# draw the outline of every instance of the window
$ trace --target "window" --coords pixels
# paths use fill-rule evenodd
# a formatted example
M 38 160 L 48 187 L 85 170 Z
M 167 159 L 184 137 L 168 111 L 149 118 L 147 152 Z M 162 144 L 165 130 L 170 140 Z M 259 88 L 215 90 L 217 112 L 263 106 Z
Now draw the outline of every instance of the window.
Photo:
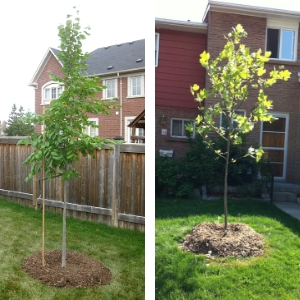
M 179 119 L 172 119 L 171 122 L 171 137 L 185 138 L 189 138 L 188 137 L 190 133 L 186 131 L 186 125 L 192 123 L 194 129 L 192 133 L 191 132 L 191 137 L 194 138 L 195 134 L 195 125 L 193 120 Z
M 228 121 L 225 115 L 224 114 L 223 112 L 220 116 L 220 123 L 222 128 L 225 129 L 225 128 L 229 129 L 229 126 Z M 235 112 L 237 115 L 244 116 L 246 115 L 246 111 L 244 110 L 236 110 Z M 238 128 L 238 125 L 236 121 L 234 120 L 232 120 L 233 128 L 236 129 Z
M 267 33 L 266 50 L 271 52 L 270 58 L 275 59 L 288 60 L 292 60 L 292 61 L 296 59 L 296 50 L 297 40 L 296 42 L 298 24 L 289 23 L 276 21 L 272 21 L 268 20 L 267 29 Z
M 144 77 L 145 76 L 142 75 L 138 76 L 128 77 L 128 96 L 131 97 L 135 97 L 144 96 Z
M 157 33 L 155 33 L 155 67 L 159 66 L 158 65 L 158 57 L 159 51 L 158 53 L 159 49 L 159 34 Z
M 83 133 L 90 136 L 91 137 L 99 136 L 98 135 L 98 128 L 95 128 L 91 126 L 89 126 L 84 128 Z M 98 125 L 98 119 L 96 118 L 89 118 L 88 120 L 93 123 L 93 124 Z
M 57 83 L 55 83 L 51 82 L 53 83 L 48 83 L 42 87 L 42 104 L 49 104 L 51 101 L 59 98 L 63 91 L 63 87 Z
M 104 81 L 104 85 L 108 87 L 107 88 L 103 90 L 103 98 L 106 99 L 111 99 L 117 97 L 117 79 L 108 79 Z

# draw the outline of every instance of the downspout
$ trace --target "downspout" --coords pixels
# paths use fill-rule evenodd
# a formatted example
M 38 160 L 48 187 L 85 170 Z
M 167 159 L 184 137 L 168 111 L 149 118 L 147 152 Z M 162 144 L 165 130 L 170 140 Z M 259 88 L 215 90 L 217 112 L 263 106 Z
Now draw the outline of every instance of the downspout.
M 119 80 L 120 78 L 120 107 L 121 105 L 120 112 L 120 134 L 121 138 L 123 136 L 122 131 L 122 127 L 123 129 L 122 124 L 122 84 L 123 86 L 122 80 L 122 76 L 121 78 L 118 71 L 117 76 Z

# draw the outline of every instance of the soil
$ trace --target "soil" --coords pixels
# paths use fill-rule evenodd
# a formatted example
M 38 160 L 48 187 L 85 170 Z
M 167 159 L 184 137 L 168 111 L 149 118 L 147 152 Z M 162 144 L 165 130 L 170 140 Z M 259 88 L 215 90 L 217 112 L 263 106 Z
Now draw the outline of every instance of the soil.
M 37 252 L 23 260 L 23 270 L 32 277 L 47 285 L 62 288 L 83 288 L 89 286 L 108 285 L 112 280 L 112 275 L 109 269 L 105 267 L 99 262 L 81 253 L 68 251 L 66 257 L 66 268 L 61 268 L 62 254 L 61 250 L 52 250 L 50 251 L 45 251 L 45 266 L 42 266 L 42 256 L 41 252 Z
M 190 233 L 185 236 L 184 241 L 180 248 L 184 251 L 189 251 L 198 254 L 203 254 L 209 257 L 215 258 L 220 257 L 226 257 L 230 256 L 235 257 L 242 257 L 259 256 L 264 254 L 263 248 L 264 244 L 263 237 L 246 224 L 240 223 L 232 223 L 228 224 L 227 233 L 224 232 L 224 224 L 205 222 L 194 227 Z

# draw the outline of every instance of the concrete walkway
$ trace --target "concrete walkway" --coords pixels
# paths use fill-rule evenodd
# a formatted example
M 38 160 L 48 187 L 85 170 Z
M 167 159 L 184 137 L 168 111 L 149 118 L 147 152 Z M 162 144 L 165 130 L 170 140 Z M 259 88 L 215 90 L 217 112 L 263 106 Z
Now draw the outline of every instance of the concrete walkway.
M 300 222 L 300 204 L 293 202 L 273 202 L 278 208 L 295 218 L 299 220 Z

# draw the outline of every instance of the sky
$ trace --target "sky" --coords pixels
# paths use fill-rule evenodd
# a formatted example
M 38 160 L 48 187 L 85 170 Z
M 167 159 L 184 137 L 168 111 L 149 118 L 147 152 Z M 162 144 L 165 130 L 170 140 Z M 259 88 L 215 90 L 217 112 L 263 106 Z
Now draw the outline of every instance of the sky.
M 0 99 L 0 121 L 7 120 L 14 102 L 18 108 L 22 105 L 25 111 L 34 112 L 34 88 L 28 85 L 47 51 L 49 47 L 57 48 L 60 44 L 57 27 L 61 24 L 65 24 L 68 14 L 74 14 L 74 5 L 79 11 L 80 23 L 82 27 L 91 27 L 90 36 L 82 42 L 84 52 L 90 52 L 98 48 L 146 38 L 147 32 L 147 23 L 154 22 L 154 4 L 143 3 L 138 0 L 113 0 L 109 1 L 81 0 L 53 0 L 49 1 L 35 0 L 11 0 L 9 1 L 1 1 L 0 7 L 1 15 L 0 21 L 1 35 L 1 42 L 0 51 L 1 65 L 0 80 L 2 88 Z M 148 35 L 151 29 L 148 25 Z M 145 15 L 146 10 L 149 14 Z
M 0 99 L 0 121 L 7 120 L 14 102 L 19 108 L 21 104 L 25 110 L 34 112 L 34 89 L 28 85 L 49 47 L 58 48 L 60 44 L 57 27 L 65 23 L 67 14 L 74 14 L 73 5 L 78 8 L 82 27 L 91 26 L 90 36 L 83 43 L 83 50 L 89 52 L 98 48 L 146 38 L 146 58 L 149 51 L 146 64 L 147 71 L 147 60 L 152 62 L 152 40 L 155 17 L 178 20 L 186 20 L 201 22 L 207 5 L 207 0 L 159 0 L 153 1 L 125 0 L 113 0 L 109 2 L 89 0 L 53 0 L 49 2 L 38 0 L 11 0 L 1 2 L 0 7 L 1 14 L 0 23 L 2 41 L 0 49 L 1 65 L 0 80 L 2 88 Z M 281 1 L 275 0 L 231 0 L 227 2 L 270 7 L 289 10 L 300 10 L 300 1 L 290 0 Z M 154 71 L 148 68 L 146 81 L 154 85 Z
M 209 0 L 187 0 L 183 1 L 177 0 L 156 0 L 155 11 L 155 17 L 168 19 L 185 21 L 189 20 L 192 22 L 201 22 L 206 8 Z M 298 11 L 300 12 L 300 1 L 298 0 L 258 0 L 231 0 L 227 1 L 221 0 L 215 0 L 221 2 L 238 4 L 255 6 L 272 8 L 285 10 Z

